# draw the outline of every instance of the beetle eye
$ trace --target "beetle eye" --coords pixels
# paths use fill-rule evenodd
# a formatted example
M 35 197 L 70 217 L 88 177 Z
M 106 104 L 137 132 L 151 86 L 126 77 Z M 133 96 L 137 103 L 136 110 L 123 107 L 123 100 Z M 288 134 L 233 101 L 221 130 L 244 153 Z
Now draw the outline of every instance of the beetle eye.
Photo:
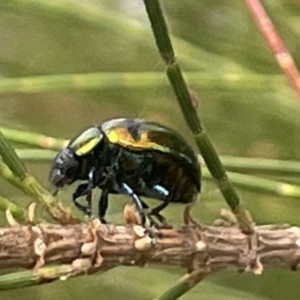
M 96 127 L 91 127 L 78 136 L 71 140 L 68 147 L 72 149 L 77 156 L 81 156 L 86 154 L 88 153 L 96 147 L 102 139 L 103 135 L 100 130 Z

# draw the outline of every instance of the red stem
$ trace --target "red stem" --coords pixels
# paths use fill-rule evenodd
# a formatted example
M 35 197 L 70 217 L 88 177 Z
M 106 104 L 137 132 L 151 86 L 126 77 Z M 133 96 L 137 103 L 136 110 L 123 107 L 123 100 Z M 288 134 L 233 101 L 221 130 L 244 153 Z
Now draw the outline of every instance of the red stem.
M 250 12 L 262 34 L 268 45 L 275 57 L 280 67 L 284 72 L 297 95 L 300 102 L 300 78 L 299 73 L 292 56 L 284 45 L 284 44 L 277 32 L 272 22 L 265 11 L 259 0 L 244 0 Z

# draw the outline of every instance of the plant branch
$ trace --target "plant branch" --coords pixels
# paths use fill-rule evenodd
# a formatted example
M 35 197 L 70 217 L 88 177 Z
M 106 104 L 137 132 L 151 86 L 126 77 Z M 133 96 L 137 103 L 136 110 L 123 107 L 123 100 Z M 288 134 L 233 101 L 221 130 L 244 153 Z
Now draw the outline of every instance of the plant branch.
M 49 224 L 42 224 L 27 226 L 16 226 L 0 229 L 0 269 L 15 267 L 34 268 L 31 276 L 40 277 L 39 282 L 47 281 L 43 272 L 44 268 L 49 264 L 68 264 L 68 268 L 63 272 L 51 273 L 51 280 L 57 279 L 63 276 L 69 276 L 105 270 L 121 265 L 126 266 L 153 264 L 180 266 L 191 272 L 195 272 L 207 275 L 213 272 L 230 267 L 242 271 L 251 271 L 259 275 L 266 266 L 296 270 L 299 264 L 300 234 L 300 228 L 293 226 L 277 226 L 268 225 L 255 227 L 255 234 L 250 236 L 242 233 L 238 227 L 222 227 L 189 225 L 171 229 L 162 229 L 158 231 L 150 231 L 152 239 L 140 225 L 117 226 L 100 224 L 99 220 L 94 220 L 89 224 L 78 224 L 65 226 Z M 193 279 L 186 278 L 186 283 Z

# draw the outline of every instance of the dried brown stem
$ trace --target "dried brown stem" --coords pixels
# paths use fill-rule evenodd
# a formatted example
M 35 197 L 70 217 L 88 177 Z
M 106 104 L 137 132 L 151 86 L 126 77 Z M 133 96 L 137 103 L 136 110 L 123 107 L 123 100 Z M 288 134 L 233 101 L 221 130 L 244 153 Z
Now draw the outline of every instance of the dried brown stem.
M 272 22 L 265 11 L 259 0 L 245 0 L 247 7 L 255 21 L 262 34 L 268 45 L 275 57 L 281 69 L 282 69 L 296 93 L 300 101 L 300 78 L 299 73 L 292 56 L 284 45 Z
M 34 270 L 35 274 L 43 279 L 41 266 L 52 264 L 70 264 L 70 275 L 82 272 L 92 273 L 96 271 L 105 270 L 121 265 L 129 266 L 136 265 L 143 266 L 147 264 L 176 265 L 187 269 L 208 273 L 229 267 L 233 267 L 239 270 L 252 271 L 260 275 L 264 266 L 280 267 L 297 270 L 300 257 L 300 228 L 289 226 L 258 226 L 254 235 L 250 236 L 244 235 L 237 227 L 221 227 L 188 225 L 174 229 L 163 229 L 158 232 L 152 232 L 151 239 L 139 225 L 127 226 L 104 225 L 95 220 L 89 224 L 82 224 L 65 226 L 48 224 L 44 224 L 24 226 L 16 225 L 10 228 L 0 228 L 0 269 L 15 267 L 22 267 Z

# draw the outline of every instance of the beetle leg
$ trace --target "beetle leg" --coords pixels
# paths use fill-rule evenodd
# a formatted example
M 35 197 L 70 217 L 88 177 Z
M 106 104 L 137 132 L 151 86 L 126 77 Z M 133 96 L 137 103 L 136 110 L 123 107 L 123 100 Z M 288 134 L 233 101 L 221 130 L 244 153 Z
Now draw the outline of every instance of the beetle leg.
M 125 194 L 129 195 L 132 199 L 141 218 L 142 225 L 145 225 L 146 222 L 146 218 L 143 210 L 143 206 L 142 202 L 139 198 L 134 192 L 126 183 L 122 183 L 121 185 L 121 189 Z
M 169 202 L 170 201 L 164 201 L 163 203 L 157 206 L 152 209 L 151 210 L 149 214 L 157 217 L 157 218 L 162 224 L 166 224 L 166 218 L 164 216 L 160 214 L 160 211 L 164 209 L 164 208 L 168 206 Z
M 89 180 L 87 185 L 86 196 L 85 201 L 86 199 L 87 204 L 86 209 L 87 207 L 87 212 L 86 214 L 90 217 L 91 217 L 92 207 L 92 190 L 94 186 L 93 183 L 93 178 L 95 169 L 93 166 L 90 171 L 88 177 L 89 175 Z
M 146 213 L 147 217 L 148 217 L 150 222 L 150 226 L 159 227 L 159 226 L 155 220 L 153 218 L 151 214 L 151 210 L 149 215 L 149 213 Z M 144 212 L 146 209 L 146 212 L 149 212 L 149 207 L 144 201 L 140 200 L 142 204 Z
M 86 184 L 80 184 L 76 189 L 72 196 L 72 200 L 75 206 L 86 215 L 90 216 L 91 214 L 91 200 L 92 192 L 90 188 L 89 189 L 89 184 L 85 183 Z M 80 204 L 77 200 L 78 198 L 86 195 L 87 206 Z
M 144 210 L 147 209 L 149 209 L 149 207 L 144 201 L 140 200 L 142 204 Z
M 87 194 L 85 199 L 87 203 L 87 204 L 86 208 L 88 217 L 91 217 L 92 211 L 92 189 L 89 189 L 88 187 Z
M 163 201 L 164 202 L 157 206 L 152 209 L 151 210 L 149 214 L 150 215 L 156 216 L 159 221 L 163 224 L 166 224 L 166 220 L 165 217 L 160 214 L 160 211 L 167 207 L 170 201 L 169 197 L 168 199 L 169 192 L 163 187 L 159 185 L 156 185 L 152 187 L 152 191 L 155 196 L 156 193 L 156 197 L 162 199 Z
M 109 194 L 108 190 L 102 190 L 102 192 L 100 198 L 98 202 L 98 214 L 99 218 L 102 223 L 106 224 L 105 215 L 107 210 L 108 204 L 108 194 Z

